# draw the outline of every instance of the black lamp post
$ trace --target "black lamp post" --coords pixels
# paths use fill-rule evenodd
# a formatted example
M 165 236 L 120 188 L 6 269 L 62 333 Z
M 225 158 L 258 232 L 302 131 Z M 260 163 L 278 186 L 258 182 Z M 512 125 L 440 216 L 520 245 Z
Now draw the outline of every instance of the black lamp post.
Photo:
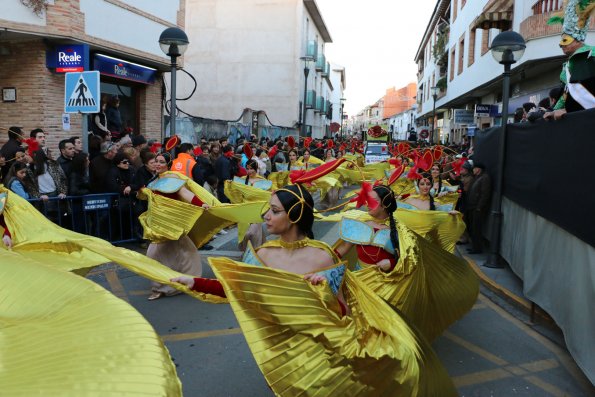
M 300 58 L 300 59 L 304 61 L 304 86 L 303 107 L 302 114 L 301 131 L 301 135 L 305 137 L 307 136 L 306 121 L 306 114 L 307 108 L 306 104 L 307 100 L 307 87 L 309 71 L 309 62 L 314 60 L 314 58 L 310 56 L 305 56 Z
M 188 38 L 184 31 L 176 27 L 169 27 L 160 34 L 159 42 L 161 49 L 171 60 L 171 94 L 170 117 L 170 131 L 169 136 L 174 136 L 176 133 L 176 71 L 177 65 L 176 63 L 177 57 L 181 56 L 187 49 L 189 42 Z
M 344 137 L 343 129 L 343 125 L 344 119 L 343 121 L 344 109 L 344 103 L 346 100 L 346 98 L 342 98 L 344 97 L 340 98 L 341 113 L 340 116 L 340 135 L 342 140 Z
M 431 147 L 434 143 L 434 127 L 436 123 L 436 104 L 437 96 L 439 88 L 435 86 L 431 87 L 430 88 L 433 99 L 433 103 L 432 122 L 432 126 L 430 136 L 430 142 L 429 140 Z
M 502 130 L 498 152 L 498 168 L 495 200 L 493 206 L 492 240 L 490 246 L 490 253 L 484 266 L 492 268 L 502 268 L 503 266 L 499 253 L 501 244 L 502 209 L 502 198 L 503 190 L 504 168 L 506 157 L 506 143 L 508 112 L 510 90 L 510 77 L 511 65 L 519 60 L 522 56 L 526 47 L 523 37 L 519 34 L 513 31 L 506 31 L 497 35 L 494 39 L 490 48 L 492 54 L 495 60 L 504 66 L 503 80 L 502 109 Z

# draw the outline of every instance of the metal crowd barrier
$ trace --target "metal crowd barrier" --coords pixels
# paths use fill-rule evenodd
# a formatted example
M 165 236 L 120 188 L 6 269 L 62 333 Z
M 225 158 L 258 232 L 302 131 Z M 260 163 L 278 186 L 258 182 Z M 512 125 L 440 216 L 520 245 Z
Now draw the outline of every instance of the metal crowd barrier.
M 27 200 L 48 219 L 62 227 L 80 233 L 100 238 L 115 244 L 134 242 L 142 240 L 142 228 L 138 221 L 138 216 L 142 211 L 144 202 L 138 203 L 134 197 L 122 196 L 116 193 L 103 193 L 101 194 L 92 194 L 81 196 L 68 196 L 63 199 L 56 197 L 51 197 L 47 200 L 39 199 L 33 199 Z

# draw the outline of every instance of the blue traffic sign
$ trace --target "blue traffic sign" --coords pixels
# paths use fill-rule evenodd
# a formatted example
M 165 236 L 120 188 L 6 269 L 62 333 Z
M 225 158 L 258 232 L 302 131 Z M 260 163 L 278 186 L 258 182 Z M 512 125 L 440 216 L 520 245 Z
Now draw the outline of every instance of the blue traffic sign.
M 65 73 L 65 113 L 98 113 L 100 109 L 100 78 L 99 71 L 88 71 L 82 72 Z

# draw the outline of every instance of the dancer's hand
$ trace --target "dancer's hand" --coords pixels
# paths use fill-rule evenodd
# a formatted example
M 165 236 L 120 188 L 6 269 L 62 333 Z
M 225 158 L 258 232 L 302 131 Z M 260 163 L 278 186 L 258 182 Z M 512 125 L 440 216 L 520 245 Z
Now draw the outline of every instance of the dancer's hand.
M 208 204 L 204 203 L 203 205 L 202 203 L 202 208 L 207 209 L 211 208 L 210 207 Z
M 375 264 L 380 269 L 385 272 L 390 270 L 391 264 L 389 259 L 383 259 Z
M 5 246 L 9 249 L 13 248 L 12 247 L 12 240 L 10 236 L 6 235 L 4 235 L 2 239 L 3 242 Z
M 448 211 L 449 214 L 455 216 L 459 214 L 459 212 L 454 210 L 450 210 L 452 211 Z
M 304 280 L 308 281 L 313 285 L 317 285 L 321 284 L 325 281 L 325 277 L 321 275 L 313 273 L 308 274 L 304 275 Z
M 186 276 L 179 276 L 181 277 L 177 277 L 170 279 L 171 282 L 175 282 L 186 286 L 191 289 L 193 288 L 194 284 L 194 279 Z

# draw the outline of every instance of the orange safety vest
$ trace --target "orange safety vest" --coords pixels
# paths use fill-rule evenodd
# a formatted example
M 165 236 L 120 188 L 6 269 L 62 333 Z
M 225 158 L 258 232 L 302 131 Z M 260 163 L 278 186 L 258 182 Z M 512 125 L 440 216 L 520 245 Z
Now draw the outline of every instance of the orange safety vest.
M 189 154 L 185 153 L 180 153 L 176 159 L 172 163 L 171 167 L 171 171 L 179 172 L 179 173 L 183 174 L 192 180 L 192 170 L 196 162 L 193 157 Z

